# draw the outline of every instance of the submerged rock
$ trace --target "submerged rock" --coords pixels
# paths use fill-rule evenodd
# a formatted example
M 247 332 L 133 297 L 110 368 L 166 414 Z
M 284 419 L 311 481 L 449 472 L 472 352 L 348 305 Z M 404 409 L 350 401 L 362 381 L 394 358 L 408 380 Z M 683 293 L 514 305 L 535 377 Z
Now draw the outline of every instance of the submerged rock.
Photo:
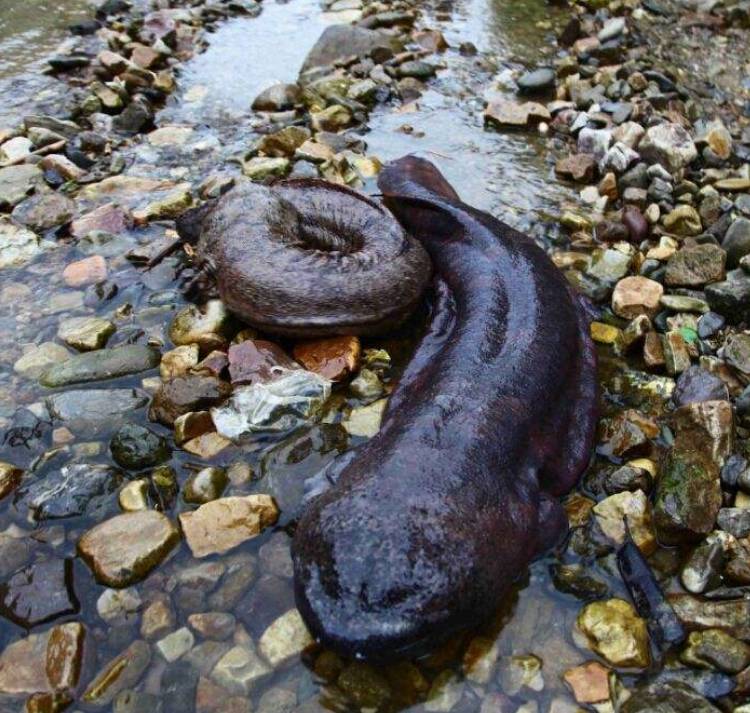
M 114 323 L 109 320 L 97 317 L 72 317 L 61 322 L 58 331 L 58 337 L 68 345 L 80 351 L 88 351 L 102 349 L 109 338 L 116 330 Z
M 139 582 L 147 576 L 150 571 L 160 564 L 179 541 L 180 535 L 174 524 L 164 514 L 150 510 L 144 510 L 118 515 L 97 525 L 82 536 L 78 544 L 78 551 L 83 560 L 91 567 L 98 581 L 111 587 L 120 588 Z
M 103 666 L 85 690 L 82 697 L 84 702 L 95 707 L 107 707 L 121 691 L 135 687 L 151 662 L 151 648 L 145 641 L 136 640 L 126 649 Z
M 74 355 L 61 364 L 52 367 L 40 376 L 40 381 L 44 386 L 53 387 L 111 379 L 155 368 L 160 362 L 160 351 L 148 346 L 138 345 L 125 345 L 122 346 Z
M 25 352 L 13 365 L 14 371 L 25 378 L 33 379 L 37 379 L 53 366 L 60 364 L 67 360 L 72 354 L 63 346 L 54 342 L 42 342 Z
M 20 164 L 22 165 L 0 168 L 0 210 L 11 210 L 28 196 L 37 187 L 42 184 L 42 172 L 37 166 L 30 164 Z
M 27 694 L 51 694 L 55 692 L 61 693 L 74 690 L 78 685 L 83 664 L 86 629 L 83 624 L 72 622 L 56 626 L 40 634 L 33 634 L 12 643 L 0 654 L 0 693 L 12 695 Z M 40 708 L 40 713 L 48 709 Z
M 53 469 L 45 475 L 21 487 L 16 493 L 15 504 L 16 509 L 27 509 L 36 520 L 62 519 L 84 515 L 93 516 L 102 514 L 113 500 L 113 495 L 123 482 L 123 474 L 111 466 L 96 464 L 70 464 L 58 469 Z
M 692 713 L 720 713 L 720 709 L 714 706 L 687 684 L 675 681 L 657 682 L 637 687 L 630 698 L 620 708 L 621 713 L 683 713 L 688 710 Z
M 78 613 L 79 604 L 75 594 L 73 582 L 73 560 L 54 558 L 37 562 L 16 572 L 10 579 L 0 585 L 0 615 L 27 629 L 56 619 L 60 617 Z
M 638 616 L 631 604 L 621 599 L 612 599 L 600 602 L 593 602 L 585 606 L 580 612 L 577 620 L 579 629 L 583 632 L 593 650 L 614 666 L 645 668 L 650 663 L 649 642 L 646 622 Z
M 5 218 L 0 216 L 0 269 L 22 266 L 42 252 L 38 236 L 32 231 L 14 224 Z
M 0 458 L 11 463 L 17 467 L 26 468 L 51 445 L 52 424 L 48 418 L 38 416 L 28 409 L 20 408 L 14 412 L 8 424 L 0 430 Z
M 179 518 L 188 545 L 194 557 L 200 558 L 213 554 L 226 552 L 259 534 L 267 527 L 274 524 L 278 518 L 279 512 L 275 502 L 270 496 L 258 494 L 248 496 L 221 498 L 204 504 L 194 511 L 182 513 Z
M 147 405 L 149 398 L 146 393 L 135 389 L 95 389 L 91 390 L 71 390 L 55 394 L 44 400 L 51 416 L 75 430 L 98 432 L 111 427 L 128 414 Z
M 738 673 L 750 665 L 750 645 L 736 639 L 720 629 L 708 629 L 708 630 L 690 633 L 686 647 L 680 655 L 681 660 L 688 665 L 703 668 L 715 668 L 730 674 Z
M 277 619 L 264 631 L 259 641 L 259 650 L 262 656 L 275 668 L 296 657 L 307 647 L 313 643 L 312 637 L 308 631 L 304 622 L 296 607 L 290 610 Z
M 131 470 L 137 470 L 158 465 L 169 459 L 171 452 L 167 440 L 146 427 L 135 424 L 124 424 L 115 434 L 110 443 L 110 450 L 114 461 L 122 467 Z
M 270 383 L 264 384 L 259 383 L 236 389 L 230 400 L 223 406 L 212 408 L 211 414 L 218 433 L 230 439 L 238 439 L 247 434 L 259 431 L 281 431 L 290 430 L 301 425 L 317 415 L 331 394 L 331 382 L 311 372 L 302 370 L 290 370 L 282 377 Z

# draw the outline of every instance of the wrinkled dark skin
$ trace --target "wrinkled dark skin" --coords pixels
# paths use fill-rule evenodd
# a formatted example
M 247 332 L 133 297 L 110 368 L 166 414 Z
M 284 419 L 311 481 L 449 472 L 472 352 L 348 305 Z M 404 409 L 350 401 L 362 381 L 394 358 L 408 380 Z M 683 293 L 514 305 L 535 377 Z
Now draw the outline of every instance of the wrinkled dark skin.
M 379 334 L 399 326 L 416 308 L 431 277 L 431 263 L 422 245 L 404 232 L 396 220 L 381 205 L 347 188 L 316 180 L 295 180 L 269 187 L 244 181 L 214 204 L 191 213 L 191 218 L 178 226 L 184 239 L 197 242 L 197 258 L 212 270 L 224 305 L 244 321 L 267 333 L 297 337 L 311 337 L 334 334 L 351 335 Z
M 493 614 L 503 596 L 533 558 L 557 541 L 567 528 L 567 519 L 556 497 L 571 489 L 589 460 L 594 434 L 597 399 L 594 353 L 583 308 L 547 255 L 529 239 L 488 215 L 463 204 L 432 163 L 407 156 L 386 167 L 378 180 L 385 202 L 409 234 L 419 239 L 428 251 L 438 275 L 431 325 L 392 395 L 379 433 L 364 445 L 344 455 L 325 475 L 332 484 L 310 501 L 300 517 L 292 547 L 297 605 L 310 630 L 323 644 L 343 654 L 375 660 L 420 655 L 462 629 L 477 625 Z

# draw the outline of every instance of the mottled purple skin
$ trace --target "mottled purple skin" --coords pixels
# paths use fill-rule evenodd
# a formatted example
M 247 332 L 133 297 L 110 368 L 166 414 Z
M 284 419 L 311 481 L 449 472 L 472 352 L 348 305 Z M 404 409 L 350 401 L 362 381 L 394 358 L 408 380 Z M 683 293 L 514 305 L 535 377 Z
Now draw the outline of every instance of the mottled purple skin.
M 533 558 L 556 541 L 567 529 L 566 516 L 555 498 L 572 488 L 591 456 L 597 408 L 595 354 L 588 331 L 588 320 L 561 273 L 534 242 L 488 215 L 463 204 L 432 163 L 407 156 L 386 167 L 378 182 L 386 203 L 404 227 L 427 248 L 439 277 L 431 326 L 392 395 L 379 434 L 341 459 L 333 486 L 309 502 L 298 523 L 292 549 L 297 605 L 309 629 L 323 644 L 343 654 L 378 660 L 422 654 L 461 630 L 476 625 L 492 615 L 504 595 Z

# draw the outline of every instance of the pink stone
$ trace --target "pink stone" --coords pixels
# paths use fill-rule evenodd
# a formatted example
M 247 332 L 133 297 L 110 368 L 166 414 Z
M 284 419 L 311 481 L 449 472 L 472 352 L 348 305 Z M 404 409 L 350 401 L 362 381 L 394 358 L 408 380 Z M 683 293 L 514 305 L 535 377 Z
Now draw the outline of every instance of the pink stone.
M 105 258 L 99 255 L 95 255 L 69 264 L 63 271 L 63 277 L 67 285 L 71 287 L 80 287 L 99 282 L 105 279 L 107 275 L 107 268 Z
M 76 219 L 71 226 L 71 234 L 75 237 L 80 238 L 95 230 L 104 231 L 108 233 L 117 234 L 128 229 L 133 225 L 132 216 L 129 210 L 114 203 L 108 203 Z

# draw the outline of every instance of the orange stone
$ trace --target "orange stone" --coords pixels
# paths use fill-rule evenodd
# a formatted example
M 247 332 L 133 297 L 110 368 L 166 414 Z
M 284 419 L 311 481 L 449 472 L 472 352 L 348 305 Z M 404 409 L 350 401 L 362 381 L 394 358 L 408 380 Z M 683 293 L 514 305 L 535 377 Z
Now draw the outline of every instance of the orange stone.
M 596 661 L 591 661 L 567 670 L 564 675 L 565 680 L 572 690 L 577 702 L 583 704 L 592 704 L 604 702 L 609 700 L 609 669 Z
M 333 381 L 340 381 L 357 369 L 360 360 L 361 348 L 359 338 L 354 336 L 336 337 L 301 342 L 294 346 L 293 357 L 307 369 Z
M 68 264 L 63 272 L 63 278 L 66 284 L 71 287 L 80 287 L 96 283 L 104 280 L 107 276 L 107 268 L 105 258 L 99 255 L 95 255 L 90 257 Z

